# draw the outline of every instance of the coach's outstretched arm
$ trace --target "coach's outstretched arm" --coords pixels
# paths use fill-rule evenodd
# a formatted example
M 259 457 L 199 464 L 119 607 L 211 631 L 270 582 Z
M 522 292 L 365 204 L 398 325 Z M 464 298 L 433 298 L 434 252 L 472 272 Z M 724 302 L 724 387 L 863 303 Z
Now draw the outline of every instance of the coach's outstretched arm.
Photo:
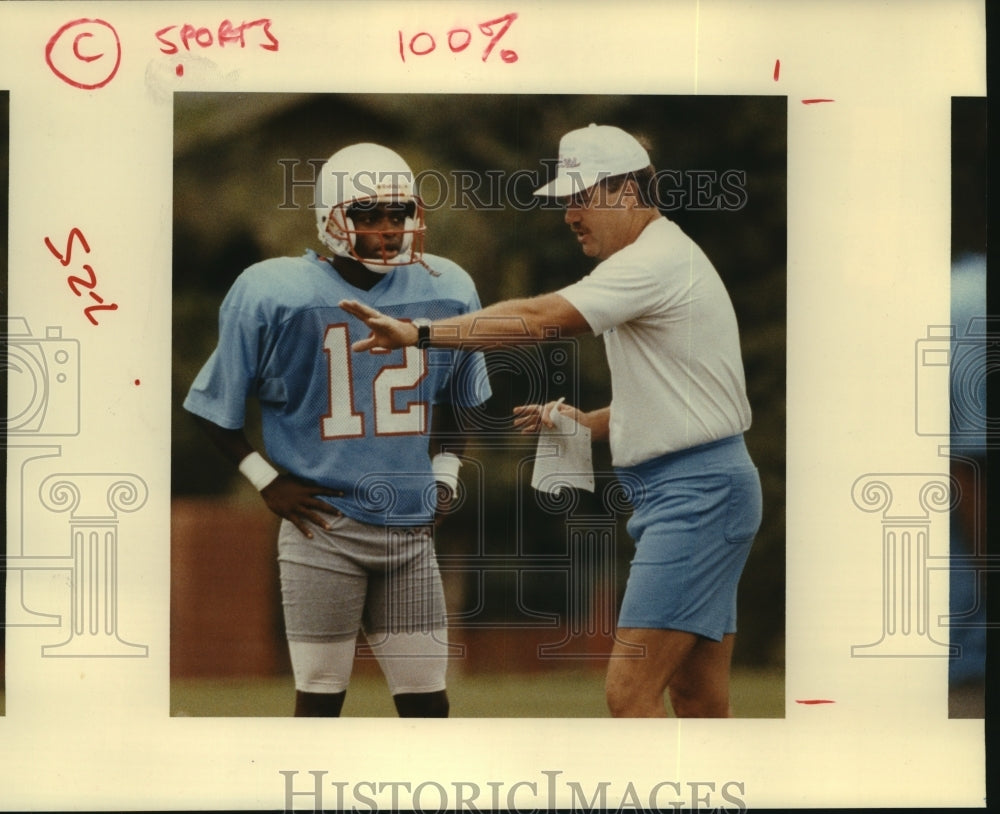
M 351 345 L 354 351 L 389 349 L 421 344 L 443 347 L 469 347 L 535 340 L 543 341 L 550 338 L 576 336 L 592 331 L 582 314 L 559 293 L 548 293 L 531 298 L 502 301 L 475 312 L 432 322 L 427 326 L 427 334 L 422 339 L 418 325 L 392 318 L 362 303 L 346 300 L 339 302 L 341 308 L 364 322 L 373 331 L 369 337 Z M 610 409 L 606 407 L 586 413 L 570 405 L 560 404 L 559 410 L 590 429 L 594 441 L 608 440 Z M 515 426 L 524 434 L 538 432 L 541 425 L 554 426 L 549 414 L 554 402 L 546 405 L 525 405 L 514 408 Z
M 372 336 L 351 345 L 355 351 L 390 349 L 420 344 L 442 347 L 457 347 L 470 348 L 477 345 L 495 345 L 506 340 L 517 341 L 547 339 L 552 331 L 558 331 L 558 337 L 570 337 L 590 332 L 590 327 L 578 310 L 558 293 L 548 293 L 531 298 L 502 301 L 480 310 L 430 323 L 427 338 L 421 338 L 417 325 L 392 318 L 364 304 L 351 300 L 343 300 L 339 304 L 344 310 L 365 322 L 372 331 Z
M 253 447 L 242 430 L 224 428 L 200 416 L 194 415 L 195 420 L 218 449 L 251 480 L 258 489 L 268 508 L 277 515 L 290 521 L 307 537 L 313 537 L 309 523 L 328 529 L 328 525 L 322 514 L 338 515 L 337 510 L 327 502 L 319 499 L 318 495 L 337 497 L 344 495 L 341 491 L 306 482 L 291 475 L 278 473 Z M 255 464 L 256 472 L 246 470 Z

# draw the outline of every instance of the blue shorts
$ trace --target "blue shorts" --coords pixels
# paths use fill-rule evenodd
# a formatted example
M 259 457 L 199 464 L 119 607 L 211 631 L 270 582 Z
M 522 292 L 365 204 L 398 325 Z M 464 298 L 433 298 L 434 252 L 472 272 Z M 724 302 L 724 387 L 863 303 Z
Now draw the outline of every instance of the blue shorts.
M 619 468 L 618 473 L 636 495 L 634 512 L 626 528 L 637 544 L 618 621 L 619 627 L 669 629 L 691 632 L 717 641 L 736 630 L 736 598 L 738 582 L 762 517 L 762 496 L 758 473 L 739 435 L 651 459 L 635 466 Z

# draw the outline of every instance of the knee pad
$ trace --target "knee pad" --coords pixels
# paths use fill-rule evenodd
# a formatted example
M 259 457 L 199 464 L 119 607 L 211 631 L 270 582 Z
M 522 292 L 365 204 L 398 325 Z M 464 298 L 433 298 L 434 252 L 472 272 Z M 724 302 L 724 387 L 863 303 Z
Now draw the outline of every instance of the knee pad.
M 447 629 L 442 629 L 431 631 L 407 633 L 382 633 L 369 635 L 369 643 L 383 671 L 392 694 L 437 692 L 445 689 L 448 652 Z

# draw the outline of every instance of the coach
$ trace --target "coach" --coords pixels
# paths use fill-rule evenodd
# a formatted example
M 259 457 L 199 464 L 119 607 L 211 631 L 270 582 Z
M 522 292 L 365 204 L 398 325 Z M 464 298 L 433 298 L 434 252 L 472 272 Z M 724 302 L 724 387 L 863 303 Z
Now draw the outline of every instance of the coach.
M 736 317 L 723 282 L 702 250 L 655 207 L 655 172 L 645 148 L 634 137 L 617 127 L 593 125 L 567 133 L 560 141 L 556 178 L 534 194 L 558 199 L 565 204 L 565 218 L 584 254 L 601 262 L 586 277 L 556 292 L 498 303 L 479 311 L 421 326 L 387 317 L 365 305 L 346 300 L 340 306 L 366 322 L 373 335 L 353 345 L 356 351 L 412 345 L 464 345 L 530 336 L 541 340 L 557 329 L 562 338 L 591 332 L 604 338 L 612 380 L 612 405 L 589 413 L 562 404 L 557 408 L 590 429 L 594 440 L 609 440 L 614 467 L 643 483 L 627 529 L 636 542 L 606 678 L 606 698 L 612 716 L 654 717 L 667 715 L 665 692 L 677 717 L 728 717 L 730 668 L 735 636 L 737 586 L 763 511 L 759 477 L 742 438 L 750 422 Z M 516 407 L 515 425 L 526 433 L 551 424 L 551 404 Z M 644 656 L 632 656 L 638 644 Z

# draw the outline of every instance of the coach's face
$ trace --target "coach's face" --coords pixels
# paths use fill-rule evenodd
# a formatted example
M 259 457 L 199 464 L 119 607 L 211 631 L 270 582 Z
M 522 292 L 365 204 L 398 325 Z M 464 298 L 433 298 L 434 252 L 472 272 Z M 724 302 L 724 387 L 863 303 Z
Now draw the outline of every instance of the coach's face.
M 602 183 L 565 199 L 565 222 L 569 225 L 585 255 L 601 260 L 606 259 L 635 240 L 642 228 L 636 226 L 641 219 L 644 223 L 648 216 L 645 211 L 637 212 L 638 199 L 632 182 L 628 182 L 616 192 L 609 192 Z

